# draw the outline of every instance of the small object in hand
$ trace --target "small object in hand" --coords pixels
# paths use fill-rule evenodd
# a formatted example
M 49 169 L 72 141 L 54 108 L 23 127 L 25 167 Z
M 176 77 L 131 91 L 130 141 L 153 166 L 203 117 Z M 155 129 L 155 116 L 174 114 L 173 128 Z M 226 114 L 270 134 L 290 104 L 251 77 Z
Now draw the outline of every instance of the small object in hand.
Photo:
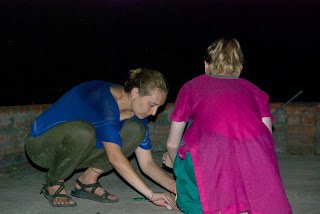
M 165 207 L 169 210 L 172 210 L 172 207 L 169 205 L 168 205 Z

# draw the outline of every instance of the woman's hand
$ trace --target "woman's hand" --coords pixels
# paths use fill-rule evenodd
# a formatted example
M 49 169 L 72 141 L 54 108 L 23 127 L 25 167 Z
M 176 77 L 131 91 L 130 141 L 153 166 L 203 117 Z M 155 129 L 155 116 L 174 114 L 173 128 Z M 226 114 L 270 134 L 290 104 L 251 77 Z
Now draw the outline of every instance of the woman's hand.
M 170 158 L 168 154 L 168 152 L 165 152 L 162 157 L 163 164 L 166 166 L 170 168 L 173 168 L 173 164 L 171 159 Z
M 168 210 L 172 210 L 176 211 L 180 210 L 177 207 L 175 200 L 171 198 L 170 194 L 168 193 L 153 193 L 150 199 L 149 200 L 153 203 L 158 206 L 166 207 Z

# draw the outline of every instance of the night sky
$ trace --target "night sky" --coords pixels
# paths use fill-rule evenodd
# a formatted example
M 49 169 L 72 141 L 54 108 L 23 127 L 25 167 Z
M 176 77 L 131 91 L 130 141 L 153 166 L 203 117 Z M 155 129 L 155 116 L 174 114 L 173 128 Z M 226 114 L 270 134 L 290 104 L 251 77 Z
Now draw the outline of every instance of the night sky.
M 270 102 L 285 102 L 301 90 L 304 92 L 293 101 L 300 102 L 320 102 L 319 80 L 315 76 L 320 70 L 320 5 L 317 1 L 303 0 L 299 1 L 265 0 L 212 0 L 208 1 L 144 0 L 85 0 L 62 1 L 54 0 L 1 0 L 0 7 L 1 43 L 0 50 L 2 62 L 0 84 L 1 95 L 0 106 L 52 103 L 72 87 L 84 81 L 98 79 L 123 84 L 129 70 L 138 67 L 145 67 L 160 70 L 166 77 L 171 87 L 167 102 L 174 102 L 177 92 L 183 83 L 204 72 L 203 57 L 206 47 L 221 36 L 233 36 L 239 40 L 245 56 L 244 68 L 241 76 L 253 82 L 270 95 Z

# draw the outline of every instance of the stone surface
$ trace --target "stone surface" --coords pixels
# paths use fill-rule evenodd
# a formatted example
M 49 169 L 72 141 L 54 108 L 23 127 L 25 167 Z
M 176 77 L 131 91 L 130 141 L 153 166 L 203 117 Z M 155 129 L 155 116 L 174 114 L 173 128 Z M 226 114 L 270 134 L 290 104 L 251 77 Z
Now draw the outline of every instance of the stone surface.
M 0 170 L 0 213 L 9 214 L 41 214 L 45 213 L 50 214 L 75 214 L 146 214 L 175 213 L 156 206 L 147 200 L 135 201 L 133 198 L 142 196 L 137 192 L 131 188 L 113 172 L 100 178 L 100 182 L 106 189 L 120 197 L 120 202 L 111 204 L 105 204 L 87 200 L 75 198 L 79 206 L 72 208 L 57 208 L 51 207 L 46 199 L 39 193 L 44 181 L 45 172 L 37 169 L 28 164 L 11 167 Z M 294 213 L 318 214 L 320 209 L 320 160 L 319 156 L 280 155 L 279 160 L 280 170 L 283 182 L 291 205 Z M 155 191 L 164 191 L 163 189 L 143 176 L 139 170 L 135 158 L 130 161 L 134 167 L 146 182 Z M 79 172 L 71 176 L 66 185 L 69 191 L 73 188 L 73 184 L 79 175 Z M 154 156 L 157 163 L 161 164 L 161 157 L 162 153 L 155 153 Z M 173 174 L 167 173 L 171 176 Z

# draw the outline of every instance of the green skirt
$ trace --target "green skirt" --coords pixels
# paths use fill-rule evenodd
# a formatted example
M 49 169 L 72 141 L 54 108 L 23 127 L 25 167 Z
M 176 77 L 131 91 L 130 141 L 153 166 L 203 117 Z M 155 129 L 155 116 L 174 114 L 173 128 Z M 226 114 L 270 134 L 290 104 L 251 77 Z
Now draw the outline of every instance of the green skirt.
M 199 196 L 198 189 L 194 172 L 194 169 L 190 152 L 188 152 L 185 159 L 182 160 L 177 154 L 174 164 L 174 173 L 176 177 L 177 199 L 177 204 L 180 210 L 185 213 L 190 214 L 202 214 L 202 208 Z

